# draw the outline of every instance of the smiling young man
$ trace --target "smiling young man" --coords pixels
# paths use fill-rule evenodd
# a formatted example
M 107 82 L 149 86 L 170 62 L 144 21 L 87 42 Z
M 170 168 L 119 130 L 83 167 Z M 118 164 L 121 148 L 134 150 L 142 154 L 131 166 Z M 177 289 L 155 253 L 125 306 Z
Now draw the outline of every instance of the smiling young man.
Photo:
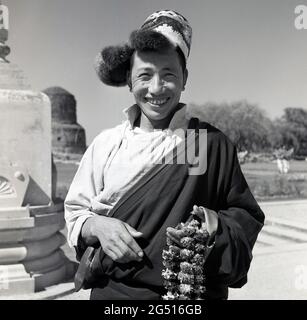
M 166 245 L 167 236 L 180 245 L 180 239 L 174 227 L 188 219 L 193 208 L 206 224 L 210 237 L 210 253 L 207 257 L 205 266 L 206 284 L 206 298 L 226 299 L 228 294 L 228 287 L 239 287 L 245 284 L 252 256 L 251 251 L 263 224 L 264 216 L 249 190 L 238 163 L 235 147 L 220 131 L 190 114 L 189 107 L 179 101 L 188 77 L 186 65 L 190 50 L 192 31 L 190 25 L 182 15 L 170 10 L 162 10 L 149 16 L 139 30 L 132 32 L 128 44 L 105 48 L 98 56 L 96 68 L 99 77 L 104 84 L 115 86 L 128 85 L 136 103 L 124 110 L 127 120 L 114 128 L 104 130 L 92 142 L 83 157 L 65 200 L 65 218 L 67 223 L 69 244 L 75 247 L 80 264 L 75 280 L 77 291 L 81 288 L 92 288 L 91 299 L 161 299 L 167 289 L 162 277 L 162 252 Z M 206 159 L 206 171 L 191 175 L 191 163 L 169 163 L 164 161 L 171 152 L 176 160 L 178 147 L 189 140 L 188 130 L 193 130 L 201 159 Z M 207 132 L 206 143 L 201 144 L 199 136 L 202 129 Z M 198 287 L 203 293 L 205 288 Z
M 136 103 L 142 111 L 138 120 L 137 125 L 146 130 L 159 129 L 164 129 L 168 127 L 170 121 L 177 110 L 181 95 L 186 83 L 188 75 L 188 71 L 182 64 L 178 51 L 170 45 L 168 48 L 158 51 L 135 51 L 131 59 L 131 70 L 128 76 L 128 85 L 135 98 Z

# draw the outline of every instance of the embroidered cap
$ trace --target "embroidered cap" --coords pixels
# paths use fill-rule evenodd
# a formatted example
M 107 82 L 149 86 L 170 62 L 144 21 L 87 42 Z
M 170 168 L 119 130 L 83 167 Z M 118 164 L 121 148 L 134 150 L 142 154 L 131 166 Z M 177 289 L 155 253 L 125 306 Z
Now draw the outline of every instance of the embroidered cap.
M 192 35 L 192 30 L 186 18 L 174 11 L 170 10 L 161 10 L 150 15 L 139 29 L 132 32 L 128 42 L 123 45 L 113 46 L 108 46 L 101 51 L 96 58 L 95 67 L 98 76 L 103 83 L 113 86 L 123 86 L 127 84 L 127 72 L 130 67 L 130 60 L 132 55 L 135 50 L 153 50 L 158 51 L 167 48 L 171 45 L 180 49 L 184 58 L 186 64 L 190 51 Z
M 163 11 L 158 11 L 152 14 L 147 18 L 142 26 L 141 25 L 141 30 L 152 30 L 161 34 L 167 38 L 174 46 L 178 46 L 181 50 L 184 55 L 186 61 L 187 61 L 190 51 L 192 36 L 192 29 L 187 20 L 187 19 L 180 14 L 174 11 L 170 10 L 161 10 Z

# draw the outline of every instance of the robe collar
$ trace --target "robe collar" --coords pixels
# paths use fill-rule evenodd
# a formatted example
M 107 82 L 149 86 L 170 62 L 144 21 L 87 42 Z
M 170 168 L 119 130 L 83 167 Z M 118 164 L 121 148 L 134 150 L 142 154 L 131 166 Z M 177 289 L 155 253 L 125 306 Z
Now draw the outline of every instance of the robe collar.
M 190 109 L 188 105 L 179 102 L 178 106 L 178 110 L 174 113 L 173 117 L 170 122 L 169 127 L 164 130 L 169 130 L 173 131 L 179 128 L 181 128 L 186 129 L 188 125 L 188 121 L 190 120 Z M 124 109 L 123 112 L 126 117 L 128 121 L 128 128 L 131 130 L 135 129 L 134 128 L 134 123 L 141 111 L 140 107 L 136 104 L 133 105 Z

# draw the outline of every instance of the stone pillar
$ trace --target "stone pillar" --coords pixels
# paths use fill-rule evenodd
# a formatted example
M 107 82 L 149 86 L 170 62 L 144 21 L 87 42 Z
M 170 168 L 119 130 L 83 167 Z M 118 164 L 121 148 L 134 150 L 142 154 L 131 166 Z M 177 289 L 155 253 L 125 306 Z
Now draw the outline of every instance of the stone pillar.
M 3 22 L 0 26 L 0 167 L 0 296 L 32 293 L 67 279 L 73 271 L 73 267 L 60 248 L 65 242 L 65 237 L 59 232 L 64 226 L 63 202 L 53 198 L 52 181 L 51 134 L 51 108 L 49 99 L 44 93 L 31 91 L 22 71 L 15 65 L 11 64 L 6 57 L 10 51 L 4 43 L 7 39 L 8 30 L 3 27 L 8 25 Z M 0 22 L 8 18 L 8 12 L 6 7 L 0 5 Z

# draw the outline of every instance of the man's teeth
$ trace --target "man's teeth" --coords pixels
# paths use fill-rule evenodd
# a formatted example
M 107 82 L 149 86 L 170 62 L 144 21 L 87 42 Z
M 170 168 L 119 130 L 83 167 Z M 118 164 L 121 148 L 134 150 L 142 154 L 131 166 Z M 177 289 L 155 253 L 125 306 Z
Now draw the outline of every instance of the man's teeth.
M 147 99 L 148 102 L 155 105 L 160 105 L 164 104 L 167 100 L 167 98 L 163 99 Z

